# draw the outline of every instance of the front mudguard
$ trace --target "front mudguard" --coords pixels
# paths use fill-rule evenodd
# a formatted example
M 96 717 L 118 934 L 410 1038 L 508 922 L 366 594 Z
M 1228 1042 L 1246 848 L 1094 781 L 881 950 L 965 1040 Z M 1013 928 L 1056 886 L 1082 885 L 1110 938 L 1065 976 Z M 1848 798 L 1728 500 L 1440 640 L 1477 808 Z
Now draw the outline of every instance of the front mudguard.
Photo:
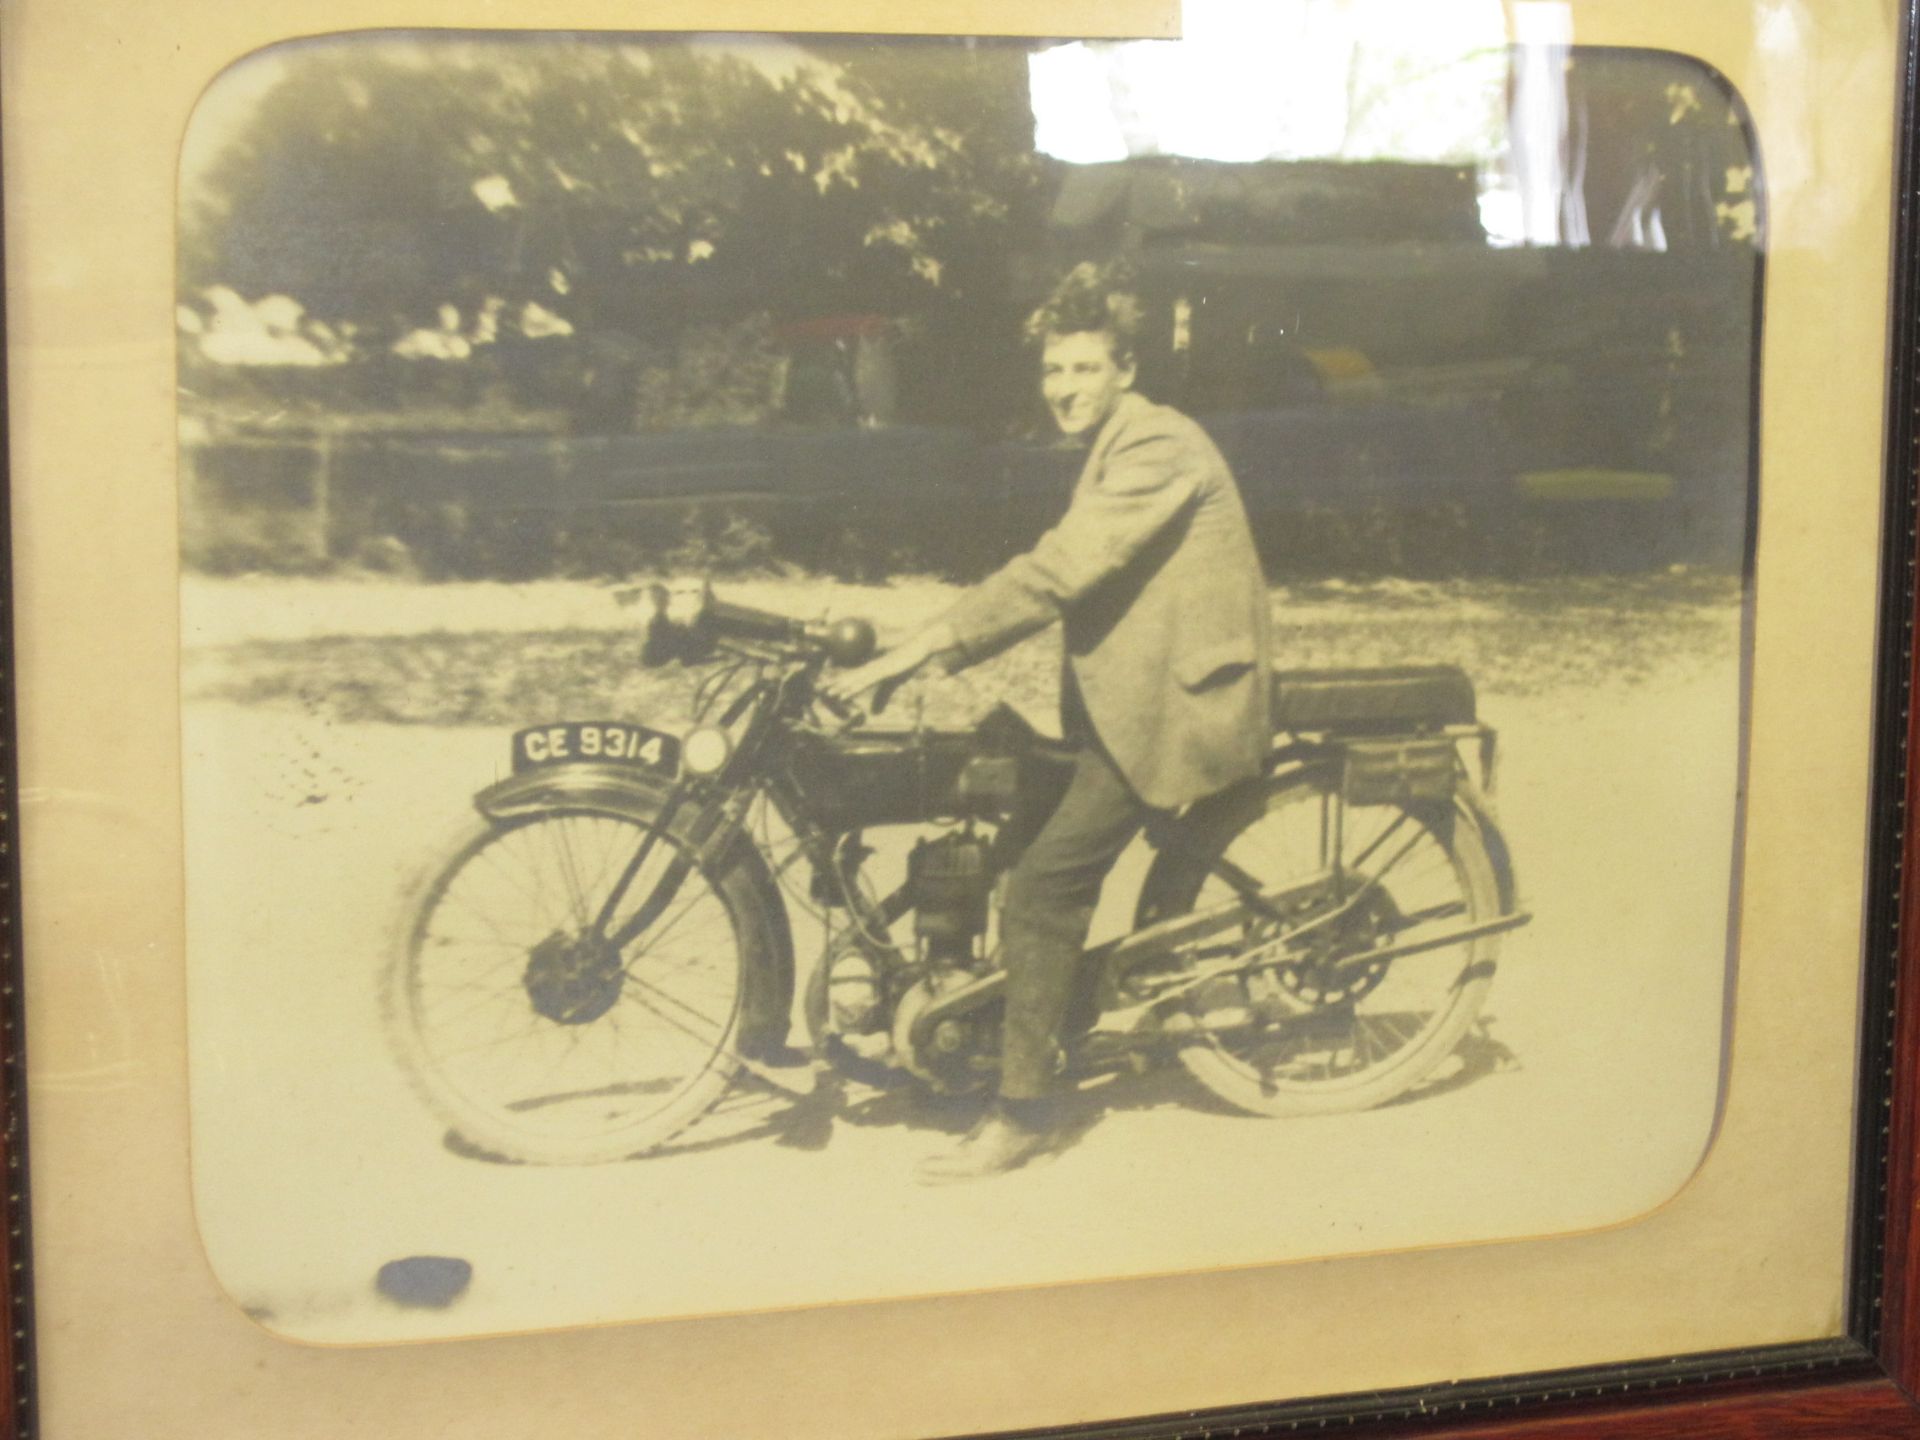
M 744 831 L 732 824 L 719 806 L 683 796 L 666 829 L 694 854 L 702 868 L 713 874 L 737 873 L 744 877 L 758 914 L 739 918 L 744 924 L 760 927 L 762 942 L 743 953 L 741 1024 L 735 1048 L 748 1059 L 762 1059 L 785 1047 L 795 994 L 795 959 L 790 920 L 781 891 L 764 856 Z M 478 792 L 472 803 L 489 822 L 505 826 L 538 815 L 570 812 L 612 815 L 644 825 L 658 825 L 679 788 L 673 782 L 621 765 L 572 764 L 514 774 Z

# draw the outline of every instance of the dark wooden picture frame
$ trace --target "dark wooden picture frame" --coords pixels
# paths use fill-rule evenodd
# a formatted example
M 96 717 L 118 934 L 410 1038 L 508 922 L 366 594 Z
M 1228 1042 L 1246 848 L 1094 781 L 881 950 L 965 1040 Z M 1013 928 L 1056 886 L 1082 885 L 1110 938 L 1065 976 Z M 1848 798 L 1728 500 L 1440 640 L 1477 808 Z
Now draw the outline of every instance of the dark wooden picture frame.
M 1352 1434 L 1450 1437 L 1675 1436 L 1920 1436 L 1920 880 L 1920 834 L 1906 819 L 1920 803 L 1920 779 L 1910 762 L 1920 726 L 1911 698 L 1920 682 L 1917 518 L 1920 514 L 1920 0 L 1905 0 L 1902 38 L 1894 282 L 1887 373 L 1886 473 L 1872 847 L 1856 1132 L 1856 1181 L 1845 1337 L 1755 1350 L 1652 1358 L 1627 1364 L 1272 1405 L 1155 1416 L 1040 1433 L 1103 1437 L 1259 1437 L 1337 1430 Z M 39 1434 L 33 1407 L 32 1295 L 28 1206 L 30 1141 L 26 1128 L 17 763 L 14 750 L 13 659 L 10 645 L 0 683 L 0 1054 L 7 1235 L 0 1273 L 7 1322 L 0 1330 L 0 1433 L 18 1438 Z M 0 489 L 0 531 L 7 531 L 7 498 Z

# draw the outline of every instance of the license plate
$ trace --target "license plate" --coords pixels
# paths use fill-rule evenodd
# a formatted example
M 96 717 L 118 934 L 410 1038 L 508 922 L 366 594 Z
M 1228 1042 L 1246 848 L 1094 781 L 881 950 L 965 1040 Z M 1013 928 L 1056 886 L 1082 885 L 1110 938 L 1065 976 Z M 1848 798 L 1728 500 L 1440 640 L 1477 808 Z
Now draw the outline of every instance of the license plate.
M 515 772 L 549 766 L 576 763 L 618 763 L 669 774 L 677 769 L 680 750 L 679 738 L 646 727 L 620 722 L 564 722 L 526 728 L 515 733 L 512 742 L 512 761 Z

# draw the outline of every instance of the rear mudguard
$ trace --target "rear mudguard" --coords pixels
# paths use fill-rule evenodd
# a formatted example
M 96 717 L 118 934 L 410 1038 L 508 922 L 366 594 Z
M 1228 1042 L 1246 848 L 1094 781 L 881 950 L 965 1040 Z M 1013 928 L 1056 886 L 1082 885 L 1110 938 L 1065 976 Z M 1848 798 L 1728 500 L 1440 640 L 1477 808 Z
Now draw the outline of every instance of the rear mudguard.
M 1203 834 L 1215 820 L 1238 805 L 1248 785 L 1265 785 L 1292 772 L 1336 760 L 1342 750 L 1338 742 L 1295 740 L 1279 747 L 1270 754 L 1264 775 L 1200 800 L 1185 812 L 1159 849 L 1142 884 L 1136 923 L 1139 927 L 1161 919 L 1170 895 L 1177 893 L 1179 874 L 1186 859 L 1178 844 L 1178 829 L 1190 824 Z M 1508 846 L 1485 797 L 1463 771 L 1456 787 L 1456 799 L 1481 836 L 1493 868 L 1501 914 L 1512 915 L 1519 909 L 1517 882 Z
M 786 1042 L 795 991 L 795 956 L 790 921 L 783 896 L 764 856 L 744 831 L 729 828 L 715 807 L 689 799 L 684 801 L 668 827 L 694 848 L 704 866 L 716 872 L 738 869 L 758 901 L 767 941 L 763 961 L 747 965 L 743 980 L 743 1025 L 736 1047 L 747 1059 L 763 1059 Z M 608 814 L 650 825 L 655 824 L 674 792 L 673 784 L 624 765 L 573 764 L 515 774 L 477 793 L 473 805 L 488 821 L 503 825 L 538 815 L 570 811 Z

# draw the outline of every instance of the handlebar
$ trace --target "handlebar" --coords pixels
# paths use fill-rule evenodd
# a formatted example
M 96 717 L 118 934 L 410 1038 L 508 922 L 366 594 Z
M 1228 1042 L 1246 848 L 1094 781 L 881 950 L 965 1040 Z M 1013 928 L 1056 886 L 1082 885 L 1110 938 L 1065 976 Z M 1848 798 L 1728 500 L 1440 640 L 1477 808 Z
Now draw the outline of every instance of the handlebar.
M 705 614 L 714 632 L 743 640 L 795 646 L 820 655 L 839 668 L 853 668 L 871 658 L 878 648 L 874 626 L 865 619 L 850 617 L 831 622 L 806 622 L 767 611 L 715 599 L 709 601 Z
M 675 591 L 657 585 L 649 587 L 647 598 L 651 607 L 643 659 L 691 658 L 701 648 L 700 639 L 724 638 L 795 649 L 844 669 L 863 664 L 877 651 L 877 637 L 870 621 L 850 617 L 831 622 L 811 622 L 715 598 L 703 582 L 697 587 L 682 587 Z
M 744 640 L 806 645 L 808 639 L 806 623 L 783 615 L 716 599 L 708 599 L 703 613 L 715 632 Z

